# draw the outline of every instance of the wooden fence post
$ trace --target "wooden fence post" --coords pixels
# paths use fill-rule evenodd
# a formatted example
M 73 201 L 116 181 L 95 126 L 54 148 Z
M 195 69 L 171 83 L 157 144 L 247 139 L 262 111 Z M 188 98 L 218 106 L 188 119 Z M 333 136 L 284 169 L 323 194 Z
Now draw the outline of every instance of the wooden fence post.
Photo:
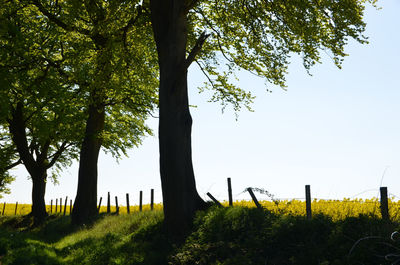
M 231 185 L 231 178 L 227 178 L 228 188 L 229 205 L 229 206 L 233 206 L 232 190 Z
M 51 215 L 52 213 L 53 199 L 51 199 L 50 211 Z
M 6 206 L 6 202 L 4 202 L 3 206 L 2 215 L 4 216 Z
M 67 215 L 66 214 L 67 202 L 68 196 L 66 196 L 64 204 L 64 209 L 63 216 Z
M 380 200 L 380 204 L 382 219 L 387 220 L 388 222 L 389 218 L 388 201 L 388 198 L 387 187 L 380 187 L 380 196 L 381 196 Z
M 107 203 L 107 213 L 110 213 L 111 209 L 110 211 L 110 192 L 108 192 Z
M 116 195 L 115 197 L 116 209 L 116 213 L 119 214 L 119 212 L 118 199 Z
M 150 206 L 151 212 L 154 208 L 154 189 L 151 189 L 151 199 Z
M 127 214 L 130 214 L 130 208 L 129 197 L 129 193 L 126 193 L 126 197 L 127 209 Z
M 70 216 L 72 213 L 72 198 L 70 201 Z
M 102 200 L 102 197 L 100 197 L 100 198 L 97 210 L 98 210 L 98 214 L 100 211 L 101 204 Z
M 212 202 L 213 200 L 215 204 L 220 207 L 223 207 L 221 203 L 212 195 L 210 194 L 212 193 L 207 192 L 207 195 L 211 198 Z
M 18 201 L 17 203 L 16 201 L 15 212 L 15 216 L 17 213 Z
M 59 203 L 60 201 L 60 205 L 59 210 L 60 208 L 60 214 L 62 211 L 62 198 L 60 198 Z
M 55 213 L 57 213 L 58 205 L 58 198 L 56 198 L 55 211 Z
M 312 218 L 311 201 L 311 196 L 310 185 L 306 185 L 305 187 L 306 199 L 306 213 L 307 219 L 311 219 Z
M 143 193 L 144 192 L 140 191 L 139 202 L 139 211 L 142 211 L 142 205 Z
M 257 207 L 257 208 L 262 209 L 262 207 L 258 201 L 251 188 L 247 188 L 247 190 L 252 198 L 253 201 Z

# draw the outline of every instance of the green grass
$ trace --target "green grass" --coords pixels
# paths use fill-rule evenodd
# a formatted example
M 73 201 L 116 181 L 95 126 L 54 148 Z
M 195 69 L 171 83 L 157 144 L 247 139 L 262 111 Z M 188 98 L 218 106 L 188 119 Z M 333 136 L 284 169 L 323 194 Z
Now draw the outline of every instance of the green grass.
M 21 216 L 0 218 L 0 264 L 44 264 L 141 264 L 145 265 L 172 264 L 259 264 L 263 265 L 310 264 L 332 265 L 347 264 L 393 264 L 393 260 L 385 260 L 382 256 L 390 253 L 399 254 L 399 243 L 390 241 L 390 234 L 399 228 L 398 223 L 385 222 L 375 216 L 362 216 L 333 221 L 331 217 L 319 214 L 309 221 L 303 216 L 281 215 L 254 208 L 235 207 L 231 208 L 214 208 L 198 213 L 195 219 L 192 233 L 188 237 L 185 243 L 180 246 L 170 244 L 162 229 L 162 211 L 149 211 L 127 215 L 101 215 L 93 225 L 77 229 L 71 226 L 69 216 L 50 216 L 41 227 L 33 227 L 30 219 Z M 360 241 L 349 254 L 356 241 L 369 236 L 377 236 L 381 238 L 373 238 Z

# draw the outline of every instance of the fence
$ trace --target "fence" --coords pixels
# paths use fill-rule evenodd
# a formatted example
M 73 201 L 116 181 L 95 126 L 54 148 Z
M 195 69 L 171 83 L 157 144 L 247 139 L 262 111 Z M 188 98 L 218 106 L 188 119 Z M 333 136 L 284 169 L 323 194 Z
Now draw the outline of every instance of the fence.
M 288 206 L 296 200 L 286 200 L 282 202 L 278 199 L 276 199 L 267 191 L 256 188 L 246 188 L 245 192 L 248 192 L 255 206 L 260 209 L 267 208 L 267 210 L 271 210 L 271 208 L 275 208 L 276 212 L 282 213 L 286 212 L 292 214 L 300 214 L 304 213 L 307 219 L 311 219 L 313 215 L 313 208 L 318 208 L 314 210 L 318 213 L 324 213 L 318 206 L 326 207 L 329 204 L 335 204 L 336 208 L 340 204 L 342 207 L 349 203 L 361 205 L 372 204 L 374 205 L 374 207 L 365 207 L 369 209 L 374 209 L 371 211 L 358 211 L 359 214 L 364 214 L 380 216 L 383 219 L 389 221 L 391 218 L 399 220 L 400 218 L 400 202 L 393 202 L 388 199 L 388 194 L 387 187 L 380 187 L 380 197 L 379 201 L 373 200 L 362 201 L 364 200 L 345 200 L 341 201 L 337 200 L 321 200 L 317 201 L 317 199 L 312 200 L 311 193 L 311 185 L 305 185 L 305 201 L 301 204 L 302 210 L 297 209 L 297 211 L 290 210 Z M 269 206 L 273 205 L 274 207 L 267 207 L 261 204 L 254 193 L 255 190 L 261 193 L 266 194 L 274 201 Z M 228 198 L 229 206 L 233 206 L 232 193 L 232 183 L 230 178 L 227 179 L 228 187 Z M 212 194 L 208 192 L 207 195 L 218 207 L 223 207 L 223 203 L 219 202 Z M 344 216 L 343 213 L 349 213 L 349 209 L 337 209 L 337 211 L 341 211 L 340 218 L 351 216 L 349 215 Z M 236 202 L 236 205 L 249 206 L 249 203 Z M 379 208 L 379 215 L 375 211 L 377 205 Z M 355 208 L 353 207 L 345 207 L 348 208 Z M 388 206 L 391 205 L 392 209 Z
M 73 207 L 73 203 L 71 199 L 68 206 L 68 196 L 66 196 L 63 204 L 63 198 L 50 199 L 50 205 L 46 205 L 46 211 L 51 214 L 57 214 L 68 215 L 72 213 Z M 131 212 L 138 211 L 140 212 L 144 210 L 155 210 L 154 197 L 154 189 L 150 189 L 150 205 L 143 205 L 143 191 L 140 191 L 139 196 L 139 204 L 136 206 L 130 206 L 130 197 L 129 193 L 126 193 L 126 207 L 123 207 L 124 211 L 123 212 L 130 214 Z M 18 205 L 18 201 L 14 204 L 8 204 L 5 202 L 3 202 L 0 212 L 1 216 L 8 215 L 18 215 L 28 214 L 31 209 L 31 204 Z M 102 212 L 119 214 L 122 209 L 118 203 L 118 198 L 119 197 L 115 196 L 115 206 L 111 206 L 111 201 L 110 192 L 108 192 L 107 197 L 107 205 L 103 211 L 103 206 L 101 206 L 102 201 L 102 197 L 99 198 L 99 203 L 97 209 L 99 213 Z
M 128 214 L 134 211 L 144 211 L 143 198 L 143 191 L 140 191 L 139 196 L 139 204 L 136 206 L 131 206 L 129 193 L 126 193 L 126 207 L 120 208 L 118 202 L 118 197 L 115 195 L 115 206 L 111 206 L 111 196 L 109 191 L 107 195 L 107 203 L 106 207 L 101 206 L 102 201 L 102 197 L 99 198 L 99 203 L 97 207 L 98 212 L 114 213 L 117 214 L 124 212 Z M 46 205 L 46 210 L 51 214 L 63 214 L 64 216 L 71 213 L 73 209 L 72 200 L 69 200 L 69 206 L 68 203 L 68 197 L 65 197 L 64 204 L 62 198 L 58 198 L 50 200 L 50 206 Z M 381 217 L 385 220 L 390 220 L 388 193 L 387 187 L 381 187 L 380 190 L 379 211 Z M 315 198 L 312 204 L 311 185 L 305 185 L 305 204 L 304 211 L 307 219 L 311 219 L 313 215 L 313 203 L 315 206 Z M 247 188 L 246 190 L 249 194 L 255 206 L 260 209 L 265 208 L 258 200 L 254 192 L 255 191 L 264 192 L 260 189 L 254 188 Z M 228 203 L 229 207 L 233 206 L 232 185 L 231 177 L 227 179 L 228 189 Z M 150 205 L 145 206 L 150 210 L 154 210 L 154 189 L 151 189 L 150 194 Z M 20 213 L 24 214 L 24 209 L 26 210 L 27 205 L 23 205 L 18 208 L 18 202 L 16 202 L 13 211 L 14 215 L 17 215 L 17 210 L 20 209 Z M 212 194 L 208 192 L 207 195 L 217 206 L 224 207 Z M 9 204 L 7 205 L 5 201 L 0 214 L 5 215 L 6 207 L 13 207 Z M 400 203 L 398 203 L 397 212 L 396 216 L 400 217 Z M 274 200 L 273 196 L 266 191 L 263 191 L 268 195 Z M 275 200 L 274 203 L 278 205 L 279 201 Z M 344 201 L 342 203 L 349 202 L 353 202 L 354 201 Z M 377 205 L 377 201 L 373 201 L 374 204 Z M 335 199 L 333 202 L 337 202 Z M 9 213 L 8 215 L 13 215 Z

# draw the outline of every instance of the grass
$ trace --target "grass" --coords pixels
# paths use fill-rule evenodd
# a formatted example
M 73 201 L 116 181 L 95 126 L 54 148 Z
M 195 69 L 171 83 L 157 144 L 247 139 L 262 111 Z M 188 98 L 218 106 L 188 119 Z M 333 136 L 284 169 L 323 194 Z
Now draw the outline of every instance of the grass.
M 8 216 L 0 217 L 0 264 L 44 264 L 135 264 L 149 265 L 168 264 L 266 264 L 270 265 L 303 264 L 337 265 L 342 264 L 395 264 L 395 257 L 391 260 L 385 260 L 384 254 L 399 254 L 399 244 L 390 240 L 390 234 L 399 228 L 399 222 L 395 220 L 391 222 L 382 221 L 378 216 L 361 214 L 340 219 L 336 219 L 326 214 L 316 214 L 312 220 L 307 220 L 302 214 L 274 212 L 240 206 L 236 207 L 214 208 L 198 213 L 194 221 L 193 230 L 181 246 L 170 244 L 162 228 L 163 215 L 161 210 L 138 212 L 116 215 L 101 214 L 99 218 L 93 225 L 79 228 L 70 227 L 70 216 L 50 215 L 41 227 L 32 227 L 30 218 L 22 216 Z M 358 239 L 365 238 L 355 245 Z

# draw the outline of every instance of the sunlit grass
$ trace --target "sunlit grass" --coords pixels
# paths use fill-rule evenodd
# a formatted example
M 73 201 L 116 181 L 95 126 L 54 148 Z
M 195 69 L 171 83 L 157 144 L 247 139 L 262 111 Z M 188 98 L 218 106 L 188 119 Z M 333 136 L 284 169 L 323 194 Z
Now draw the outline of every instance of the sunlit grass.
M 77 242 L 89 239 L 94 239 L 103 237 L 107 234 L 114 234 L 120 236 L 131 234 L 135 230 L 143 225 L 150 225 L 162 219 L 162 211 L 156 210 L 153 211 L 139 212 L 129 215 L 126 214 L 122 215 L 112 215 L 106 216 L 97 222 L 95 226 L 91 227 L 84 227 L 78 231 L 71 234 L 65 237 L 54 245 L 55 247 L 60 249 L 66 246 L 76 244 Z

